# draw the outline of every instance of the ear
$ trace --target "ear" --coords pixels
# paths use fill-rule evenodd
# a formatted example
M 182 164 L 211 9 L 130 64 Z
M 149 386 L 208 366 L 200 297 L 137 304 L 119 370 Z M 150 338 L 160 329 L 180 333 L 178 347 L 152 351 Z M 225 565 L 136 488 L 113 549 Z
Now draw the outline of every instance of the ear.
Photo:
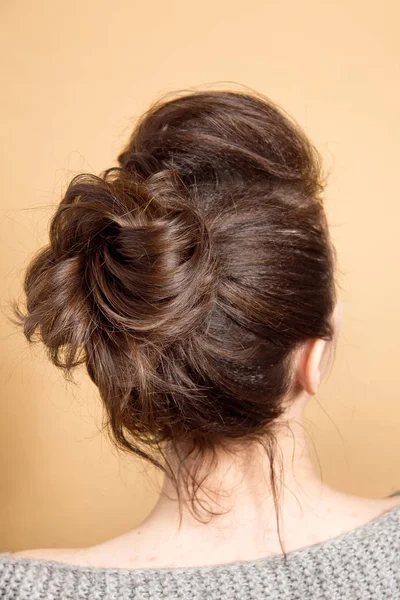
M 321 339 L 314 339 L 306 342 L 299 354 L 299 357 L 297 367 L 297 380 L 306 391 L 311 396 L 316 394 L 324 374 L 324 358 L 327 351 L 329 342 Z

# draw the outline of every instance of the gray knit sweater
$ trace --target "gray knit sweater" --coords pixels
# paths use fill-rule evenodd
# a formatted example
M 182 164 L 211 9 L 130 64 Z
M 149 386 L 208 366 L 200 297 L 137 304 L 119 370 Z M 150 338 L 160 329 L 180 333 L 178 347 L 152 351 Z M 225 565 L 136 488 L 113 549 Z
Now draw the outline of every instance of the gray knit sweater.
M 335 538 L 289 553 L 286 562 L 283 556 L 200 567 L 145 569 L 128 569 L 89 567 L 65 564 L 54 561 L 13 557 L 10 552 L 0 553 L 0 600 L 11 600 L 187 600 L 256 600 L 400 600 L 400 506 L 385 513 L 370 523 Z

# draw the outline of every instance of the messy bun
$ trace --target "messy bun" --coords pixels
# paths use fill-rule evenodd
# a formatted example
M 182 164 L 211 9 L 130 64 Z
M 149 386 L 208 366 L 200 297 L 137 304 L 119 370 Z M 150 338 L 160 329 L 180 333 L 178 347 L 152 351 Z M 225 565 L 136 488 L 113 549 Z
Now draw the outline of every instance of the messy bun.
M 274 425 L 282 414 L 293 383 L 292 356 L 298 345 L 311 338 L 332 339 L 331 317 L 335 302 L 334 254 L 320 197 L 323 188 L 317 153 L 298 127 L 262 95 L 225 91 L 193 92 L 154 104 L 139 121 L 124 151 L 119 155 L 119 166 L 104 171 L 100 177 L 83 173 L 72 180 L 51 221 L 49 244 L 34 257 L 25 274 L 26 312 L 14 305 L 15 315 L 28 340 L 41 339 L 53 363 L 69 372 L 83 362 L 104 401 L 110 431 L 118 445 L 147 459 L 168 473 L 164 447 L 189 449 L 182 461 L 194 455 L 200 463 L 205 454 L 232 441 L 273 440 Z M 179 470 L 184 482 L 195 489 L 193 474 L 185 478 L 185 468 Z

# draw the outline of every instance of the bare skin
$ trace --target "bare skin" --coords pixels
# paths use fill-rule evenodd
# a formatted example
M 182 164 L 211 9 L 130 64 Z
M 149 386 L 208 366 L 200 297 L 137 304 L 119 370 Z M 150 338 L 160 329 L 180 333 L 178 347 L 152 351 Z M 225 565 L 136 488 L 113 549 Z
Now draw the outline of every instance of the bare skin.
M 169 480 L 165 479 L 161 496 L 153 510 L 139 526 L 120 536 L 88 548 L 27 550 L 14 553 L 16 557 L 48 560 L 77 565 L 107 568 L 151 568 L 199 566 L 265 558 L 282 553 L 278 533 L 273 499 L 269 481 L 269 460 L 261 448 L 254 445 L 234 455 L 219 455 L 218 465 L 206 482 L 212 497 L 200 496 L 212 510 L 225 513 L 204 524 L 196 520 L 184 505 L 182 525 L 178 527 L 179 514 L 175 491 Z M 278 448 L 282 460 L 281 481 L 281 494 L 279 499 L 281 540 L 287 553 L 316 544 L 347 533 L 368 523 L 400 505 L 400 497 L 374 499 L 350 495 L 337 491 L 322 481 L 315 471 L 308 451 L 304 420 L 304 410 L 310 398 L 316 394 L 327 368 L 341 326 L 341 308 L 338 303 L 334 314 L 336 335 L 334 341 L 312 340 L 299 351 L 296 362 L 296 390 L 277 435 Z M 212 490 L 219 490 L 219 495 L 212 494 Z

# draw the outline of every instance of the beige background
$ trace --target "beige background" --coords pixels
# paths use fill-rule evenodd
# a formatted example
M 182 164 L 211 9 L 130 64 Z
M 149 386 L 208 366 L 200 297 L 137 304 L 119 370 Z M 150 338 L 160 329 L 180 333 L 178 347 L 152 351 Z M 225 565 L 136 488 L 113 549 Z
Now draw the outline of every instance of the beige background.
M 400 216 L 399 183 L 400 98 L 398 17 L 398 1 L 335 0 L 329 1 L 204 0 L 200 3 L 180 0 L 150 2 L 90 0 L 2 0 L 0 48 L 3 57 L 1 107 L 4 134 L 0 201 L 1 307 L 5 311 L 10 298 L 19 294 L 24 265 L 45 240 L 49 217 L 72 175 L 83 170 L 97 173 L 112 164 L 130 132 L 136 117 L 161 95 L 182 88 L 218 88 L 248 85 L 277 101 L 299 121 L 322 152 L 331 175 L 326 197 L 328 216 L 339 255 L 341 296 L 344 307 L 343 331 L 333 372 L 308 410 L 309 428 L 325 479 L 342 490 L 378 498 L 400 488 L 399 449 L 400 404 L 398 387 L 400 318 L 399 253 Z M 129 458 L 120 458 L 101 432 L 101 411 L 96 392 L 82 372 L 77 378 L 78 386 L 66 384 L 40 348 L 29 349 L 25 339 L 2 318 L 0 331 L 1 447 L 0 544 L 3 549 L 88 545 L 98 542 L 135 526 L 150 510 L 158 493 L 140 464 Z

